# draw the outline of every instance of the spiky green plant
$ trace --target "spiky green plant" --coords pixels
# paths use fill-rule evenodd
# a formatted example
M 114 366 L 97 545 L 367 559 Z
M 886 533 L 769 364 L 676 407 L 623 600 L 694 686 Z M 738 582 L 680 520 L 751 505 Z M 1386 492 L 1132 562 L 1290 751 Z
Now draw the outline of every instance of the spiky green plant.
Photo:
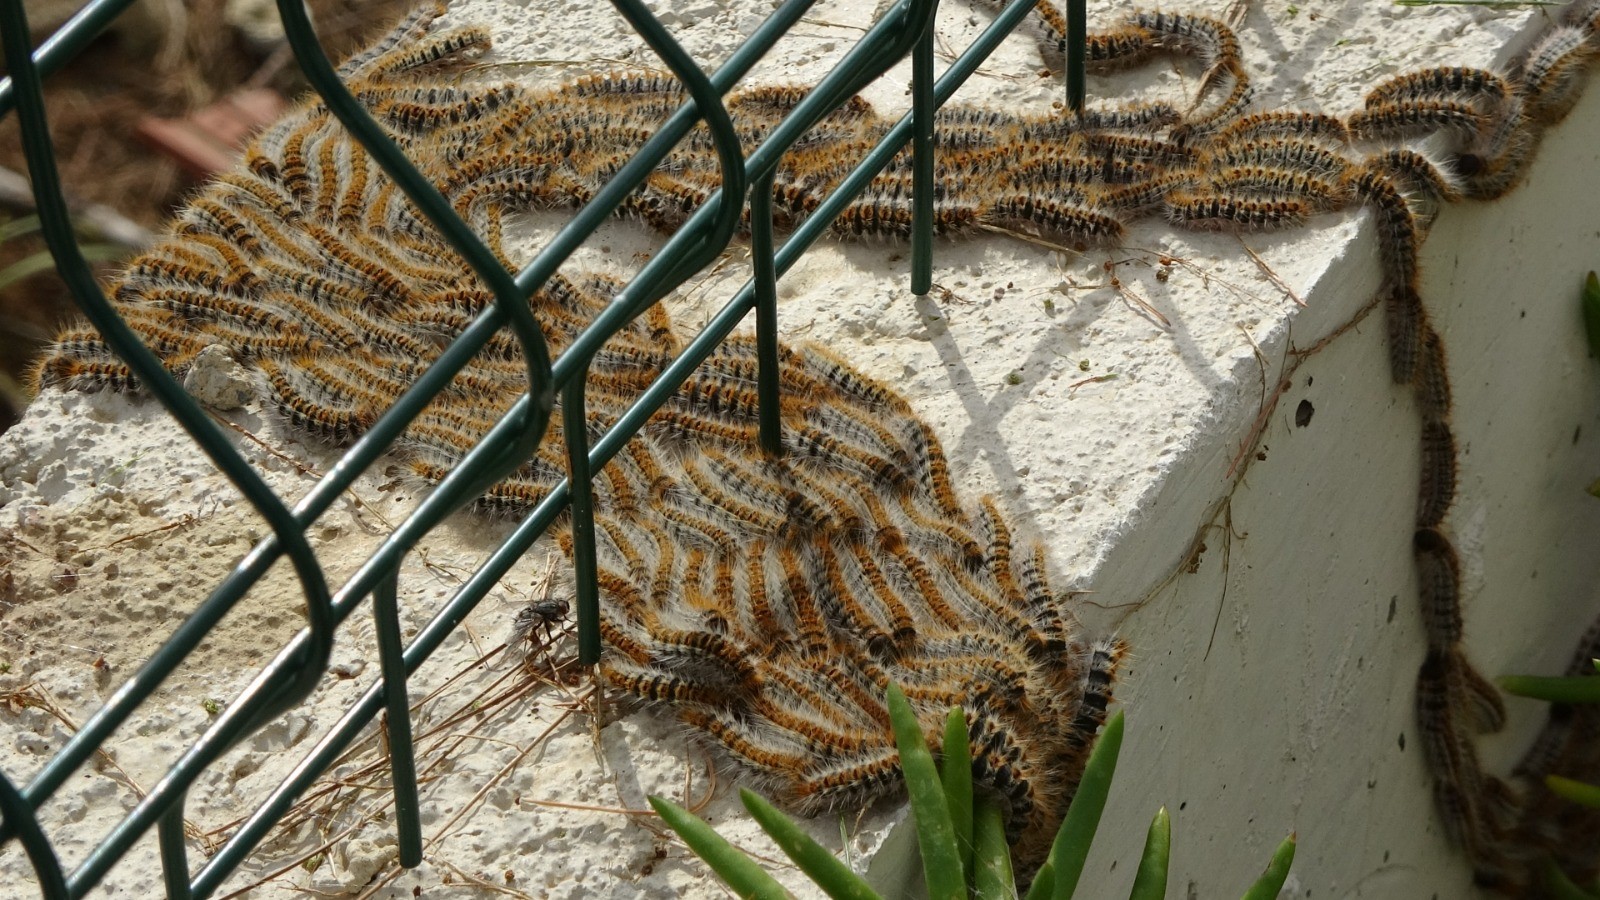
M 929 900 L 1009 900 L 1018 896 L 1001 810 L 993 801 L 973 794 L 965 718 L 959 709 L 951 710 L 945 732 L 942 769 L 936 764 L 907 701 L 897 686 L 889 687 L 888 704 L 915 822 Z M 1107 798 L 1123 739 L 1123 715 L 1119 711 L 1106 726 L 1089 759 L 1076 794 L 1046 860 L 1035 877 L 1025 900 L 1070 900 L 1074 895 Z M 751 791 L 740 790 L 745 807 L 777 845 L 821 889 L 836 900 L 870 900 L 881 896 L 864 880 L 775 807 Z M 669 801 L 651 795 L 649 801 L 663 819 L 740 897 L 777 900 L 789 896 L 768 872 L 697 817 Z M 1163 807 L 1153 820 L 1129 900 L 1159 900 L 1166 892 L 1171 834 L 1168 813 Z M 1292 864 L 1296 843 L 1293 834 L 1278 847 L 1262 876 L 1244 893 L 1244 900 L 1269 900 L 1278 896 Z
M 1588 676 L 1543 677 L 1539 676 L 1506 676 L 1500 679 L 1500 687 L 1510 694 L 1551 703 L 1571 704 L 1600 702 L 1600 678 Z M 1539 869 L 1540 881 L 1547 895 L 1555 900 L 1600 900 L 1600 882 L 1586 888 L 1574 883 L 1554 861 L 1546 857 Z M 1600 808 L 1600 786 L 1555 775 L 1545 775 L 1544 785 L 1553 793 L 1566 800 L 1593 808 Z M 1600 305 L 1600 285 L 1596 285 L 1595 276 L 1592 272 L 1588 279 L 1596 294 L 1596 302 Z M 1600 673 L 1600 658 L 1592 662 Z

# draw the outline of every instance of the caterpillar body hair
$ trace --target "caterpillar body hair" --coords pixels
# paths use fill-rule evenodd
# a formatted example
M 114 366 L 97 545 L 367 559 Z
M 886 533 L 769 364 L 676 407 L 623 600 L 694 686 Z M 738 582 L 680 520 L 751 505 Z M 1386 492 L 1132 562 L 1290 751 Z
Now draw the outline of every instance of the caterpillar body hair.
M 1092 744 L 1095 736 L 1104 723 L 1105 717 L 1111 702 L 1116 672 L 1126 654 L 1127 646 L 1121 639 L 1108 638 L 1096 641 L 1089 647 L 1089 660 L 1082 679 L 1082 695 L 1073 728 L 1078 740 L 1086 747 Z
M 1563 13 L 1561 20 L 1563 24 L 1578 28 L 1591 35 L 1595 35 L 1600 29 L 1600 4 L 1592 0 L 1579 0 L 1570 5 Z
M 1220 21 L 1205 17 L 1185 14 L 1147 11 L 1135 13 L 1130 19 L 1131 24 L 1149 31 L 1158 46 L 1175 49 L 1196 56 L 1208 69 L 1197 92 L 1200 97 L 1206 96 L 1220 78 L 1232 75 L 1237 78 L 1243 77 L 1238 62 L 1241 56 L 1239 43 L 1232 30 Z
M 645 700 L 680 704 L 719 705 L 727 700 L 728 689 L 721 685 L 698 682 L 683 676 L 633 665 L 619 660 L 608 660 L 601 668 L 602 676 L 609 685 Z
M 1558 123 L 1565 118 L 1577 100 L 1582 78 L 1597 52 L 1590 43 L 1592 32 L 1581 27 L 1563 26 L 1546 31 L 1523 57 L 1518 66 L 1517 88 L 1526 105 L 1528 116 L 1546 125 Z
M 1198 96 L 1205 99 L 1213 85 L 1225 83 L 1229 84 L 1228 94 L 1204 111 L 1191 111 L 1184 121 L 1169 132 L 1170 139 L 1181 145 L 1189 144 L 1198 138 L 1209 135 L 1239 116 L 1249 105 L 1253 96 L 1253 88 L 1247 75 L 1239 63 L 1227 60 L 1212 69 L 1205 80 L 1204 89 Z
M 1418 405 L 1424 421 L 1447 421 L 1453 405 L 1452 394 L 1448 374 L 1448 364 L 1442 338 L 1434 328 L 1425 326 L 1419 346 L 1420 352 L 1415 372 L 1415 388 Z
M 1347 117 L 1346 124 L 1353 138 L 1370 141 L 1389 141 L 1428 137 L 1437 133 L 1449 134 L 1461 140 L 1468 140 L 1483 131 L 1490 120 L 1487 115 L 1470 104 L 1447 99 L 1426 99 L 1420 100 L 1378 104 L 1356 112 Z
M 1480 733 L 1496 733 L 1504 728 L 1507 713 L 1500 689 L 1479 673 L 1466 657 L 1462 648 L 1458 645 L 1448 652 L 1455 658 L 1450 670 L 1450 690 L 1464 708 L 1473 731 Z
M 1417 255 L 1421 240 L 1421 229 L 1413 210 L 1392 177 L 1380 168 L 1366 167 L 1351 180 L 1350 185 L 1356 198 L 1372 207 L 1379 238 L 1380 258 L 1384 263 L 1385 275 L 1393 295 L 1406 292 L 1408 301 L 1416 295 Z M 1410 382 L 1409 371 L 1405 378 L 1396 377 L 1400 383 Z M 1420 310 L 1420 298 L 1415 298 L 1415 304 Z
M 1000 198 L 984 211 L 983 218 L 992 223 L 1008 226 L 1032 227 L 1045 234 L 1066 240 L 1078 249 L 1114 243 L 1121 238 L 1124 228 L 1120 220 L 1085 204 L 1057 201 L 1046 197 L 1021 194 Z
M 369 67 L 403 45 L 418 40 L 426 34 L 432 23 L 446 12 L 446 4 L 437 0 L 421 4 L 393 26 L 384 37 L 359 52 L 352 55 L 339 65 L 339 75 L 348 81 L 362 80 L 370 77 L 373 70 Z
M 1292 198 L 1306 202 L 1310 207 L 1318 211 L 1330 210 L 1342 206 L 1350 194 L 1347 185 L 1340 181 L 1331 180 L 1291 169 L 1266 166 L 1234 166 L 1213 174 L 1207 189 L 1225 195 L 1277 198 Z
M 1193 188 L 1197 180 L 1197 173 L 1186 171 L 1177 171 L 1146 181 L 1132 184 L 1107 187 L 1091 194 L 1089 198 L 1096 206 L 1122 214 L 1139 213 L 1162 205 L 1170 194 L 1177 190 Z
M 1435 529 L 1440 525 L 1453 503 L 1457 486 L 1457 455 L 1453 433 L 1447 421 L 1431 419 L 1425 421 L 1423 427 L 1421 477 L 1418 494 L 1417 526 L 1422 529 Z
M 1392 380 L 1397 384 L 1411 384 L 1415 379 L 1422 353 L 1422 341 L 1425 328 L 1425 315 L 1420 297 L 1411 285 L 1390 285 L 1386 290 L 1384 303 L 1388 350 Z
M 1483 102 L 1492 107 L 1503 104 L 1511 94 L 1511 89 L 1506 80 L 1496 73 L 1483 69 L 1459 66 L 1444 66 L 1404 73 L 1379 84 L 1365 95 L 1364 105 L 1368 108 L 1441 98 L 1450 99 L 1465 99 L 1471 102 Z
M 1266 137 L 1236 142 L 1219 142 L 1220 146 L 1205 154 L 1205 161 L 1215 169 L 1239 166 L 1262 166 L 1283 168 L 1331 180 L 1345 180 L 1356 164 L 1346 155 L 1317 141 L 1300 138 L 1285 138 Z
M 1213 136 L 1216 144 L 1225 145 L 1264 139 L 1318 140 L 1337 146 L 1343 145 L 1349 141 L 1350 135 L 1345 123 L 1337 117 L 1320 113 L 1285 111 L 1265 111 L 1240 117 L 1217 130 Z
M 1085 46 L 1085 66 L 1098 71 L 1106 71 L 1130 66 L 1146 60 L 1157 51 L 1158 47 L 1149 30 L 1136 27 L 1124 27 L 1087 35 Z M 1061 49 L 1064 55 L 1065 47 L 1063 33 Z
M 1466 194 L 1462 181 L 1448 164 L 1443 164 L 1423 153 L 1409 148 L 1390 148 L 1367 157 L 1361 163 L 1366 169 L 1389 178 L 1404 195 L 1416 200 L 1418 211 L 1424 211 L 1424 218 L 1430 221 L 1442 203 L 1459 200 Z
M 1131 131 L 1141 133 L 1153 133 L 1164 127 L 1178 124 L 1182 119 L 1182 114 L 1173 106 L 1164 102 L 1142 101 L 1115 107 L 1089 107 L 1076 116 L 1073 124 L 1081 131 Z
M 1314 211 L 1312 205 L 1299 198 L 1263 198 L 1199 191 L 1173 191 L 1166 200 L 1167 219 L 1178 226 L 1205 231 L 1266 231 L 1303 225 Z
M 1416 530 L 1413 543 L 1419 574 L 1422 613 L 1425 633 L 1432 653 L 1444 653 L 1460 642 L 1462 634 L 1462 622 L 1460 604 L 1460 562 L 1453 545 L 1443 533 L 1433 527 Z

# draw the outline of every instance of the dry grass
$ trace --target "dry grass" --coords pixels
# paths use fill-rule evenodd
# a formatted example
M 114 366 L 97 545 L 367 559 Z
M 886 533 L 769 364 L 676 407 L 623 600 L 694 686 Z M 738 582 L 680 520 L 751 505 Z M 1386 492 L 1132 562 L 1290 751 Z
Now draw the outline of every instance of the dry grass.
M 161 38 L 154 50 L 117 34 L 102 36 L 72 63 L 46 81 L 46 95 L 56 152 L 64 184 L 76 199 L 101 203 L 146 226 L 159 226 L 193 186 L 173 162 L 143 145 L 133 135 L 142 115 L 179 116 L 204 107 L 247 83 L 270 84 L 292 97 L 305 89 L 292 62 L 285 54 L 253 49 L 222 20 L 223 0 L 195 0 L 181 4 L 181 31 Z M 38 350 L 75 311 L 72 299 L 53 271 L 45 271 L 0 291 L 0 432 L 13 424 L 26 398 L 5 386 L 24 384 L 27 366 Z M 309 0 L 325 49 L 337 59 L 412 6 L 411 0 Z M 26 170 L 15 116 L 0 121 L 0 165 L 21 173 Z M 37 236 L 0 243 L 0 270 L 44 248 Z M 0 209 L 0 218 L 11 218 L 18 213 Z

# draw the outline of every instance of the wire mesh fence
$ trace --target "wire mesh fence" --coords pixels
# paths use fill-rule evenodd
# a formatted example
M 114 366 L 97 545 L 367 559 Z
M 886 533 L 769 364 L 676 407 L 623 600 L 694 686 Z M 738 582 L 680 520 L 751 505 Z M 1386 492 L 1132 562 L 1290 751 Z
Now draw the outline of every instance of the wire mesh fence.
M 0 83 L 0 112 L 18 115 L 44 236 L 79 307 L 138 377 L 265 520 L 271 530 L 205 598 L 194 598 L 186 620 L 24 788 L 0 772 L 0 844 L 20 843 L 47 898 L 81 897 L 95 887 L 141 837 L 155 827 L 168 897 L 208 897 L 245 861 L 302 793 L 383 712 L 402 866 L 417 866 L 423 850 L 406 683 L 533 544 L 570 510 L 580 661 L 591 667 L 600 657 L 592 478 L 741 322 L 754 315 L 758 346 L 761 444 L 771 453 L 780 451 L 776 282 L 826 231 L 835 218 L 908 143 L 915 154 L 911 288 L 922 294 L 931 284 L 933 115 L 1031 10 L 1031 0 L 1011 2 L 936 81 L 932 26 L 938 0 L 902 0 L 890 8 L 754 151 L 743 151 L 722 99 L 814 4 L 814 0 L 787 0 L 709 76 L 639 0 L 613 0 L 617 11 L 692 97 L 524 267 L 510 272 L 360 104 L 321 49 L 302 3 L 280 0 L 278 9 L 296 59 L 323 102 L 496 297 L 306 495 L 293 504 L 275 493 L 110 305 L 77 246 L 54 159 L 40 81 L 88 46 L 133 0 L 94 0 L 44 43 L 32 49 L 22 0 L 0 1 L 0 31 L 10 78 Z M 292 565 L 306 603 L 306 624 L 73 871 L 65 871 L 37 814 L 184 661 L 280 558 Z M 423 409 L 504 328 L 520 346 L 528 390 L 343 584 L 333 585 L 306 536 L 308 530 L 361 475 L 373 468 Z M 335 635 L 370 596 L 378 638 L 381 677 L 197 870 L 191 868 L 184 835 L 185 795 L 226 750 L 305 700 L 325 676 Z M 700 123 L 710 131 L 722 185 L 555 360 L 527 301 Z M 531 457 L 548 429 L 559 395 L 569 475 L 528 514 L 407 645 L 398 617 L 401 562 L 431 530 Z M 748 197 L 752 275 L 617 423 L 591 443 L 584 418 L 587 368 L 606 341 L 660 299 L 717 259 L 740 229 Z M 813 126 L 909 54 L 913 62 L 912 109 L 806 221 L 779 244 L 773 233 L 772 184 L 781 159 Z

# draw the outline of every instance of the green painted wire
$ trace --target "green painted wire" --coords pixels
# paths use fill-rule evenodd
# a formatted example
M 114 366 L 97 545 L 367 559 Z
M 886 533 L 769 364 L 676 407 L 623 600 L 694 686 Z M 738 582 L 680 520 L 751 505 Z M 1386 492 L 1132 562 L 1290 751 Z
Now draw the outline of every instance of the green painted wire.
M 1065 13 L 1067 22 L 1065 63 L 1067 96 L 1066 101 L 1068 111 L 1075 115 L 1082 113 L 1086 100 L 1086 43 L 1087 39 L 1086 16 L 1086 0 L 1067 0 Z
M 379 659 L 387 718 L 383 732 L 387 748 L 393 793 L 399 862 L 404 868 L 413 868 L 422 862 L 423 844 L 420 819 L 420 804 L 399 611 L 399 573 L 396 569 L 373 592 L 374 627 L 379 647 Z
M 179 793 L 177 800 L 160 818 L 157 824 L 159 858 L 161 862 L 163 881 L 168 900 L 191 900 L 184 822 L 185 793 Z
M 721 187 L 677 233 L 674 242 L 688 242 L 684 249 L 666 248 L 655 259 L 670 262 L 665 269 L 648 267 L 628 285 L 644 297 L 658 298 L 719 256 L 738 229 L 746 195 L 745 162 L 739 141 L 719 92 L 691 57 L 639 0 L 612 0 L 620 13 L 677 77 L 689 93 L 697 116 L 703 120 L 717 152 Z M 572 548 L 580 665 L 588 667 L 598 664 L 601 653 L 598 582 L 593 503 L 592 472 L 589 465 L 588 429 L 584 395 L 589 362 L 598 349 L 581 350 L 575 345 L 565 353 L 577 367 L 574 377 L 563 386 L 563 421 L 569 471 Z
M 46 39 L 31 55 L 41 77 L 48 77 L 57 71 L 97 38 L 114 19 L 133 4 L 134 0 L 91 0 Z M 15 87 L 11 78 L 0 79 L 0 119 L 15 107 Z
M 758 366 L 757 391 L 758 434 L 762 450 L 773 459 L 779 458 L 783 452 L 781 426 L 781 389 L 778 370 L 780 350 L 777 328 L 777 303 L 775 253 L 773 233 L 773 185 L 776 173 L 776 169 L 754 180 L 750 196 L 751 224 L 751 245 L 756 323 Z
M 936 106 L 933 95 L 934 34 L 931 19 L 923 33 L 918 39 L 912 52 L 913 140 L 913 173 L 911 254 L 912 266 L 910 291 L 915 296 L 925 296 L 932 287 L 934 207 L 934 190 L 936 142 L 934 127 Z
M 21 845 L 31 864 L 45 900 L 69 900 L 70 896 L 61 865 L 39 823 L 33 807 L 7 778 L 0 774 L 0 824 L 4 825 L 7 836 L 0 838 L 1 846 L 14 835 Z
M 382 707 L 381 687 L 371 686 L 196 875 L 193 883 L 199 895 L 214 890 L 266 835 L 272 825 L 337 757 Z M 513 531 L 410 643 L 405 654 L 408 673 L 435 651 L 566 508 L 568 484 L 563 480 Z M 633 408 L 590 451 L 590 467 L 595 471 L 611 459 L 631 436 L 745 317 L 755 290 L 749 285 L 711 320 Z M 940 77 L 935 92 L 937 103 L 944 104 L 1032 8 L 1032 0 L 1014 0 Z M 719 91 L 729 90 L 809 7 L 812 0 L 788 0 L 712 78 Z M 791 267 L 855 195 L 840 194 L 830 198 L 776 253 L 778 274 Z M 335 607 L 357 603 L 398 556 L 397 540 L 382 545 L 335 596 Z M 909 122 L 893 129 L 859 168 L 875 175 L 909 139 Z M 560 249 L 554 242 L 517 276 L 520 282 Z M 571 374 L 566 353 L 553 366 L 555 385 L 562 385 Z M 498 325 L 488 313 L 468 328 L 488 337 Z M 596 323 L 611 315 L 625 323 L 635 312 L 613 304 Z M 335 471 L 318 484 L 318 489 L 340 474 Z M 906 27 L 904 18 L 889 27 Z M 752 164 L 761 154 L 760 148 L 751 156 Z M 774 166 L 781 153 L 773 150 Z M 526 395 L 516 405 L 528 404 Z
M 266 703 L 282 709 L 310 693 L 327 663 L 335 624 L 324 576 L 299 522 L 207 416 L 111 308 L 78 251 L 53 158 L 38 71 L 32 60 L 25 14 L 19 0 L 8 0 L 0 5 L 0 32 L 17 102 L 17 111 L 44 236 L 58 262 L 58 270 L 84 312 L 140 378 L 267 522 L 290 557 L 306 597 L 311 637 L 303 644 L 299 669 L 280 672 Z M 26 791 L 30 803 L 41 805 L 198 643 L 207 628 L 200 627 L 220 617 L 237 597 L 221 598 L 214 594 L 177 631 L 47 765 Z M 166 779 L 85 859 L 68 883 L 74 894 L 88 889 L 161 814 L 181 803 L 182 791 L 190 781 Z M 231 743 L 250 729 L 238 726 L 221 738 Z M 6 838 L 10 825 L 0 825 L 0 841 Z

